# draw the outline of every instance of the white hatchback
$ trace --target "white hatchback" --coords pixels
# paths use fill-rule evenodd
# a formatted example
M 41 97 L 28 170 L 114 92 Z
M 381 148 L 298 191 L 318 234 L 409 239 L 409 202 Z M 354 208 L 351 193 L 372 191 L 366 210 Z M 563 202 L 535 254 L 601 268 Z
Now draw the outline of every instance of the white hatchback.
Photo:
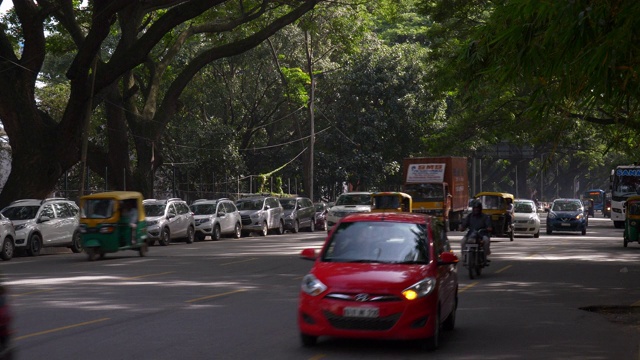
M 516 199 L 514 202 L 514 217 L 513 221 L 514 227 L 514 234 L 519 235 L 533 235 L 534 238 L 538 238 L 540 233 L 540 220 L 535 202 L 531 200 L 521 199 Z

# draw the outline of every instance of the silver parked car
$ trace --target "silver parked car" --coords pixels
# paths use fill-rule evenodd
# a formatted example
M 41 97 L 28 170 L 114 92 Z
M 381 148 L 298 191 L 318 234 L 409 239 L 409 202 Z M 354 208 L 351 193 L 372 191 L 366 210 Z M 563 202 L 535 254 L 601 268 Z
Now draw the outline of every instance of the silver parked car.
M 216 241 L 220 239 L 222 235 L 232 235 L 236 238 L 241 238 L 242 223 L 241 216 L 234 203 L 229 199 L 224 198 L 215 200 L 200 199 L 193 202 L 190 207 L 195 219 L 195 237 L 196 241 L 202 241 L 209 235 L 212 240 Z
M 194 241 L 195 233 L 195 225 L 194 216 L 186 202 L 178 198 L 171 198 L 166 200 L 150 199 L 145 199 L 143 202 L 145 212 L 148 236 L 147 241 L 150 246 L 157 241 L 163 246 L 169 245 L 172 240 L 181 239 L 185 239 L 189 244 Z
M 16 250 L 24 250 L 28 256 L 38 256 L 43 247 L 68 247 L 75 253 L 82 252 L 82 245 L 79 230 L 79 208 L 74 202 L 65 198 L 48 198 L 43 200 L 33 199 L 26 199 L 14 201 L 8 206 L 0 211 L 3 215 L 11 220 L 15 228 L 15 244 Z
M 278 199 L 274 197 L 268 196 L 266 197 L 256 197 L 244 198 L 236 201 L 236 206 L 240 212 L 242 220 L 242 233 L 247 234 L 253 231 L 258 233 L 262 236 L 266 236 L 270 230 L 274 230 L 279 234 L 283 234 L 284 230 L 283 209 Z
M 315 231 L 315 208 L 311 200 L 305 197 L 290 197 L 279 199 L 284 211 L 284 215 L 283 215 L 285 226 L 285 230 L 289 230 L 293 233 L 297 233 L 300 229 L 305 228 L 312 232 Z

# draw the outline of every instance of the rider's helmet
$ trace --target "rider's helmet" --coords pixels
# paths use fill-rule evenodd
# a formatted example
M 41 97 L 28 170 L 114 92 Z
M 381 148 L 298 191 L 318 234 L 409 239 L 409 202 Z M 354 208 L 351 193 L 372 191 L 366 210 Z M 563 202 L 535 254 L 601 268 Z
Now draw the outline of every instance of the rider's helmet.
M 480 214 L 482 211 L 482 202 L 478 200 L 474 202 L 472 206 L 472 212 L 475 214 Z

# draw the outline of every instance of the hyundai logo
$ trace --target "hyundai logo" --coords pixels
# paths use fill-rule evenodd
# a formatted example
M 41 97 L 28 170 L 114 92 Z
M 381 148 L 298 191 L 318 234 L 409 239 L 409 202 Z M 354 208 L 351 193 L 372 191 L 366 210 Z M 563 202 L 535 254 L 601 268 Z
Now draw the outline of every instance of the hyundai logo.
M 363 294 L 358 294 L 355 296 L 355 300 L 359 302 L 365 302 L 369 300 L 369 295 L 367 294 L 361 293 Z

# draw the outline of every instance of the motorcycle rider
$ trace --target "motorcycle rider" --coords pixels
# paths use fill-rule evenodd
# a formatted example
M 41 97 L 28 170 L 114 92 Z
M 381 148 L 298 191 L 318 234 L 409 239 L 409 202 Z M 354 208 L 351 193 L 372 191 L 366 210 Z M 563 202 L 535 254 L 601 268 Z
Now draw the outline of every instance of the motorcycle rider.
M 482 202 L 478 200 L 473 203 L 472 211 L 462 222 L 460 226 L 460 231 L 464 231 L 467 229 L 474 231 L 478 231 L 485 228 L 488 232 L 483 235 L 483 245 L 486 259 L 491 254 L 490 249 L 490 239 L 488 235 L 492 230 L 491 217 L 486 214 L 482 213 Z M 461 250 L 464 250 L 468 235 L 469 234 L 465 234 L 462 239 L 461 244 Z M 486 261 L 489 262 L 488 258 Z

